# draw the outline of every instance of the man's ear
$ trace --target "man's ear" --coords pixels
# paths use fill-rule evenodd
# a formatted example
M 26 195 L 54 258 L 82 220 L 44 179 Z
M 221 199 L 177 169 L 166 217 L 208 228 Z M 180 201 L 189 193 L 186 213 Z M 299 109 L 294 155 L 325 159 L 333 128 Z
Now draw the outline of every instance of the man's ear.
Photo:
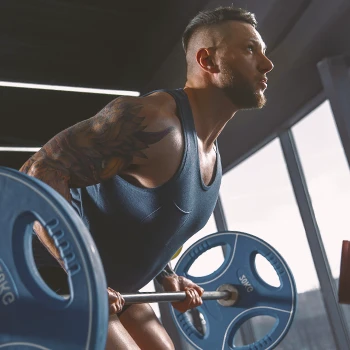
M 196 58 L 197 62 L 202 69 L 207 72 L 213 74 L 213 73 L 217 73 L 220 71 L 215 63 L 214 50 L 213 50 L 209 48 L 201 48 L 197 53 Z

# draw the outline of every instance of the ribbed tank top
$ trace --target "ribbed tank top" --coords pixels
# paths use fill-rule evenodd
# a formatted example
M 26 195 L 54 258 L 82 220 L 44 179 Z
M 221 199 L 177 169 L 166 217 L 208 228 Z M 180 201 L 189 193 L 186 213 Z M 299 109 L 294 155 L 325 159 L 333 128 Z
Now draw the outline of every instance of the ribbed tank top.
M 73 200 L 72 204 L 79 214 L 89 230 L 95 242 L 102 260 L 107 280 L 108 286 L 120 292 L 133 292 L 139 290 L 155 277 L 166 265 L 177 250 L 181 246 L 193 235 L 205 226 L 213 211 L 217 201 L 222 174 L 219 150 L 216 146 L 216 162 L 213 180 L 209 186 L 205 185 L 201 176 L 196 132 L 190 105 L 186 94 L 182 88 L 175 90 L 160 90 L 168 93 L 175 99 L 184 137 L 184 151 L 181 163 L 173 177 L 163 185 L 155 188 L 142 188 L 134 185 L 117 175 L 110 179 L 89 187 L 70 190 Z

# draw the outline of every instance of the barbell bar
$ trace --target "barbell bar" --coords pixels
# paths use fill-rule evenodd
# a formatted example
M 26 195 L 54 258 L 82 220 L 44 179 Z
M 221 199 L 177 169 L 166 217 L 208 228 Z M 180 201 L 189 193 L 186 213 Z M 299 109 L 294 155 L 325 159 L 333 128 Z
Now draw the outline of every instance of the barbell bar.
M 176 302 L 185 300 L 186 296 L 186 292 L 165 292 L 161 293 L 153 292 L 140 292 L 142 293 L 128 294 L 122 294 L 126 304 L 149 303 L 172 302 Z M 238 291 L 234 286 L 226 285 L 227 289 L 214 291 L 205 291 L 202 296 L 201 295 L 202 300 L 215 300 L 219 301 L 222 306 L 222 302 L 225 301 L 224 305 L 229 306 L 233 305 L 237 301 L 238 297 Z

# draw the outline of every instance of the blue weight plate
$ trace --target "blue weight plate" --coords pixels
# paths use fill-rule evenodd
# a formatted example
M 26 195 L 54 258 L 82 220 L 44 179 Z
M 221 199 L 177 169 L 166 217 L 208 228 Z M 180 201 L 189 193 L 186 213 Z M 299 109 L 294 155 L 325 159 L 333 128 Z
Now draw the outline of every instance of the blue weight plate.
M 228 350 L 233 348 L 237 350 L 254 349 L 274 349 L 281 341 L 289 330 L 295 314 L 297 298 L 296 287 L 292 273 L 284 260 L 276 250 L 261 239 L 242 232 L 220 232 L 208 236 L 193 244 L 180 258 L 175 268 L 176 273 L 190 279 L 208 291 L 214 291 L 223 284 L 232 284 L 238 289 L 239 297 L 235 305 L 231 307 L 222 306 L 216 301 L 204 301 L 199 310 L 204 316 L 206 323 L 206 332 L 204 336 L 193 326 L 186 313 L 181 313 L 171 307 L 171 313 L 178 328 L 182 334 L 196 349 L 211 350 Z M 242 324 L 252 317 L 266 315 L 271 316 L 276 319 L 275 325 L 267 335 L 252 344 L 239 347 L 233 347 L 234 336 Z M 206 251 L 217 246 L 226 246 L 226 251 L 223 264 L 215 271 L 207 276 L 198 277 L 192 276 L 188 273 L 191 266 L 198 257 Z M 263 281 L 256 270 L 255 259 L 257 254 L 264 256 L 274 268 L 280 280 L 280 287 L 274 287 Z
M 66 201 L 47 185 L 16 170 L 0 167 L 0 228 L 0 348 L 79 350 L 103 349 L 106 343 L 108 319 L 108 304 L 104 271 L 95 245 L 87 229 L 79 217 Z M 42 280 L 35 266 L 31 245 L 32 237 L 32 223 L 36 220 L 40 221 L 47 229 L 64 258 L 65 267 L 68 272 L 70 291 L 70 298 L 65 298 L 54 293 Z

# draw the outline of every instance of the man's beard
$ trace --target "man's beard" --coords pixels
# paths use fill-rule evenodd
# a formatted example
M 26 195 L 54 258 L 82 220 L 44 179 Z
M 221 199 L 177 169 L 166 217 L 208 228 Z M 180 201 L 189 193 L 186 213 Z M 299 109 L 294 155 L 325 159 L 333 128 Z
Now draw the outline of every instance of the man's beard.
M 248 80 L 239 72 L 234 72 L 231 68 L 227 68 L 223 70 L 223 74 L 222 87 L 226 95 L 231 101 L 234 105 L 241 109 L 259 109 L 263 107 L 266 103 L 266 98 L 262 90 L 256 90 Z

